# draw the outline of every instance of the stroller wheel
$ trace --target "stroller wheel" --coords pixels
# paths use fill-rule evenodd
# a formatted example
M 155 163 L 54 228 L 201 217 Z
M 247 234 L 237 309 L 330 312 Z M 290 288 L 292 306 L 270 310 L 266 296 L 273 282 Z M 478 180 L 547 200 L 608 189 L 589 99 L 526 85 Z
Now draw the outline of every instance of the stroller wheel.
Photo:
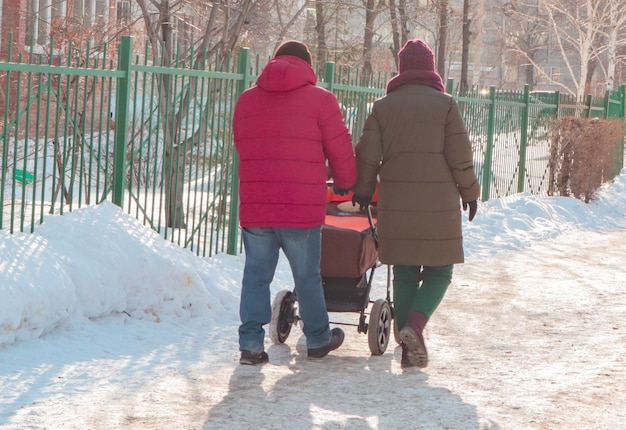
M 371 311 L 368 329 L 368 341 L 370 350 L 373 355 L 382 355 L 386 349 L 390 338 L 392 323 L 392 316 L 391 309 L 388 302 L 382 299 L 378 299 L 374 304 Z
M 274 298 L 272 306 L 272 315 L 268 330 L 270 339 L 276 344 L 284 343 L 290 334 L 291 328 L 295 320 L 295 309 L 293 295 L 291 291 L 287 290 L 281 290 Z

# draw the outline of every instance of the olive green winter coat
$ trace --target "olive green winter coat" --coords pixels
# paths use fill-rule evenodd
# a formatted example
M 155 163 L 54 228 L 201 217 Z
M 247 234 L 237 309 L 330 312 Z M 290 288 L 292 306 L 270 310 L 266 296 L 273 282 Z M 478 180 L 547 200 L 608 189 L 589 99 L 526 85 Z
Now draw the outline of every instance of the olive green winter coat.
M 378 213 L 379 259 L 384 264 L 439 266 L 464 262 L 461 221 L 461 200 L 467 202 L 479 199 L 479 186 L 473 167 L 471 144 L 457 104 L 451 96 L 424 85 L 407 84 L 399 87 L 374 103 L 373 110 L 367 119 L 356 150 L 358 177 L 354 193 L 363 196 L 372 196 L 379 176 Z

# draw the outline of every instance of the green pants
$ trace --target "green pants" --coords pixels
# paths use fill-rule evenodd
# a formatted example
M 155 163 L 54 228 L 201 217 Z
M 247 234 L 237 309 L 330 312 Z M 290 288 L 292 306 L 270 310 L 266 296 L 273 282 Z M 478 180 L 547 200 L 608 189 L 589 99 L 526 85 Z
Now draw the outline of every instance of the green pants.
M 393 288 L 394 316 L 397 326 L 400 330 L 407 320 L 410 311 L 419 311 L 429 319 L 437 308 L 444 296 L 451 281 L 453 270 L 453 265 L 441 266 L 407 266 L 393 265 Z

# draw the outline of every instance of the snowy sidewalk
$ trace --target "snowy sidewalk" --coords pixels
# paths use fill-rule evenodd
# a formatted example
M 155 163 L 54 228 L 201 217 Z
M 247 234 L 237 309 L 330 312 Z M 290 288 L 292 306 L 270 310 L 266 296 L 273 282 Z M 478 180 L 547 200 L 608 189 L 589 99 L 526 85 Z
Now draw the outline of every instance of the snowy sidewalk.
M 271 365 L 258 370 L 236 367 L 231 375 L 226 396 L 210 407 L 207 428 L 226 428 L 235 423 L 280 429 L 288 419 L 290 428 L 421 429 L 621 429 L 626 421 L 626 327 L 624 323 L 626 296 L 624 281 L 626 230 L 609 233 L 576 232 L 520 252 L 505 253 L 487 261 L 476 261 L 457 266 L 454 283 L 428 328 L 426 338 L 432 362 L 426 370 L 401 370 L 399 364 L 400 349 L 393 344 L 383 357 L 370 357 L 365 336 L 347 330 L 347 345 L 325 361 L 313 362 L 294 356 L 294 349 L 304 352 L 301 344 L 270 348 Z
M 480 428 L 597 429 L 620 429 L 626 422 L 626 301 L 626 230 L 602 233 L 575 231 L 520 252 L 503 253 L 491 261 L 479 261 L 459 266 L 455 276 L 461 284 L 451 290 L 432 324 L 430 342 L 433 358 L 429 381 L 448 388 L 476 407 Z
M 481 203 L 475 221 L 463 224 L 467 263 L 456 266 L 452 286 L 424 333 L 431 357 L 428 369 L 400 369 L 400 348 L 391 344 L 384 355 L 371 357 L 366 336 L 347 326 L 344 346 L 319 362 L 305 358 L 305 342 L 297 326 L 284 345 L 266 345 L 271 363 L 262 367 L 238 366 L 238 301 L 244 257 L 220 254 L 204 260 L 169 242 L 110 203 L 80 209 L 66 215 L 48 217 L 33 235 L 0 233 L 0 430 L 45 429 L 306 429 L 450 429 L 455 430 L 478 429 L 622 429 L 626 420 L 626 337 L 624 324 L 626 312 L 626 171 L 599 192 L 598 199 L 589 205 L 572 198 L 517 195 Z M 293 286 L 287 262 L 281 258 L 272 287 L 273 292 Z M 383 298 L 387 279 L 384 267 L 375 274 L 371 299 Z M 333 320 L 357 322 L 358 314 L 331 314 Z
M 501 253 L 493 257 L 474 258 L 456 268 L 452 287 L 425 332 L 431 363 L 426 370 L 401 370 L 399 362 L 400 348 L 391 344 L 383 356 L 371 357 L 366 336 L 347 326 L 345 346 L 320 361 L 306 359 L 302 334 L 295 326 L 285 345 L 267 345 L 271 363 L 262 367 L 239 366 L 235 319 L 210 327 L 202 317 L 183 322 L 152 323 L 118 316 L 97 319 L 79 328 L 21 345 L 11 345 L 1 351 L 0 429 L 272 429 L 621 429 L 626 421 L 626 326 L 626 292 L 624 282 L 626 231 L 599 232 L 576 230 L 526 249 Z M 372 298 L 382 298 L 386 280 L 385 269 L 376 273 Z M 276 275 L 283 280 L 289 275 L 287 270 Z

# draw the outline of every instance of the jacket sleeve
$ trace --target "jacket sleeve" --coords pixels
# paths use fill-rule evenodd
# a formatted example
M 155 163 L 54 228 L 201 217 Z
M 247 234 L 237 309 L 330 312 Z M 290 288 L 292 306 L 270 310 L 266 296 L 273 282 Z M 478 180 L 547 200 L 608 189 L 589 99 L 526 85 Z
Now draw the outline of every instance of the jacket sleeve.
M 328 92 L 323 104 L 320 125 L 325 156 L 328 160 L 330 172 L 334 182 L 339 187 L 348 189 L 353 187 L 356 181 L 356 166 L 354 153 L 351 136 L 343 118 L 336 96 L 332 93 Z
M 451 100 L 446 120 L 445 131 L 444 156 L 457 186 L 462 200 L 466 202 L 477 200 L 480 193 L 480 187 L 474 171 L 471 143 L 460 113 L 458 105 L 454 99 Z
M 382 135 L 380 125 L 376 115 L 376 110 L 374 106 L 374 109 L 367 118 L 361 135 L 358 143 L 356 147 L 357 170 L 358 174 L 357 178 L 357 182 L 354 193 L 363 196 L 372 196 L 375 190 L 379 170 L 382 156 Z

